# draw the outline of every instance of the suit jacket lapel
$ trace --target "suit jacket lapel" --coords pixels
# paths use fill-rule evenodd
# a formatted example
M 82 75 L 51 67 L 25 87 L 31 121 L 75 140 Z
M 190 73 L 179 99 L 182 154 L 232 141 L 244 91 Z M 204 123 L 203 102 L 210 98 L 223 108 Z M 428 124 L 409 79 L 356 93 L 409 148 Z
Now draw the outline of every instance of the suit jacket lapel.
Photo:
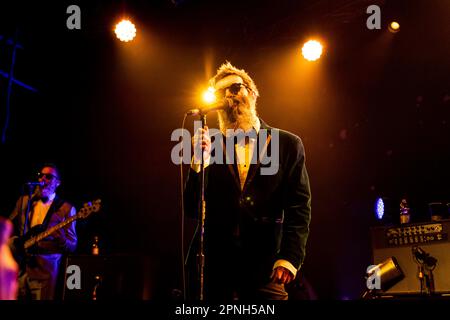
M 232 163 L 231 160 L 228 154 L 227 155 L 225 144 L 226 146 L 226 138 L 227 137 L 223 136 L 222 144 L 222 148 L 224 156 L 225 162 L 226 163 L 231 175 L 232 175 L 234 182 L 235 180 L 235 185 L 239 191 L 240 193 L 241 191 L 240 181 L 239 177 L 238 170 L 236 162 L 236 154 Z M 233 150 L 235 150 L 234 147 L 233 145 Z
M 256 164 L 251 164 L 249 168 L 244 186 L 244 187 L 241 191 L 241 186 L 240 182 L 239 173 L 237 166 L 236 157 L 236 153 L 233 162 L 231 162 L 229 157 L 226 152 L 226 137 L 222 134 L 222 149 L 226 163 L 230 173 L 235 181 L 235 185 L 240 193 L 244 193 L 253 180 L 261 164 L 260 160 L 267 151 L 268 146 L 271 140 L 271 136 L 270 131 L 271 127 L 266 124 L 261 118 L 260 121 L 261 125 L 260 130 L 262 129 L 267 130 L 267 136 L 266 141 L 263 148 L 259 151 L 259 145 L 260 135 L 258 132 L 256 144 L 254 148 L 254 154 L 256 153 L 257 160 Z M 234 144 L 233 146 L 233 151 L 235 152 Z
M 59 209 L 60 205 L 60 200 L 58 196 L 55 196 L 55 197 L 46 215 L 42 224 L 46 230 L 47 229 L 51 218 L 54 213 Z
M 251 163 L 247 175 L 243 190 L 244 193 L 253 180 L 261 165 L 260 160 L 267 151 L 268 146 L 271 140 L 270 130 L 269 132 L 268 130 L 268 134 L 264 145 L 261 150 L 259 150 L 260 140 L 260 136 L 258 133 L 258 138 L 256 142 L 256 145 L 254 146 L 253 157 L 257 156 L 256 163 Z

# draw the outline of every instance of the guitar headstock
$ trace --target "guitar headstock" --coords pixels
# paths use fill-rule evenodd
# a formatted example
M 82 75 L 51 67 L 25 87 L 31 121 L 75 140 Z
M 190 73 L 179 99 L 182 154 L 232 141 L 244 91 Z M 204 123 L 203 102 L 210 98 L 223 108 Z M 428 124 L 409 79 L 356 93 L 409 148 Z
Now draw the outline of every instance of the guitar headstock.
M 87 218 L 91 213 L 100 211 L 101 205 L 101 201 L 102 200 L 98 199 L 97 200 L 83 204 L 83 207 L 78 211 L 77 216 L 82 219 Z

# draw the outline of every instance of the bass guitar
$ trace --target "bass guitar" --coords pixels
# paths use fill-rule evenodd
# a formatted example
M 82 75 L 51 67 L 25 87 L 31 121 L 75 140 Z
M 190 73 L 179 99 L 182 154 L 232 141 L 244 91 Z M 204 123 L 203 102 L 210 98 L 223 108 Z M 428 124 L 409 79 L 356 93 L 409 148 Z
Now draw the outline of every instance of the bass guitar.
M 24 258 L 29 250 L 40 241 L 44 239 L 58 230 L 73 222 L 78 219 L 85 219 L 95 212 L 99 211 L 101 207 L 101 201 L 102 200 L 98 199 L 92 202 L 85 203 L 82 207 L 76 214 L 56 225 L 51 227 L 46 230 L 42 230 L 42 225 L 37 225 L 30 229 L 24 236 L 20 237 L 13 238 L 11 247 L 13 255 L 18 263 L 21 265 L 24 261 Z

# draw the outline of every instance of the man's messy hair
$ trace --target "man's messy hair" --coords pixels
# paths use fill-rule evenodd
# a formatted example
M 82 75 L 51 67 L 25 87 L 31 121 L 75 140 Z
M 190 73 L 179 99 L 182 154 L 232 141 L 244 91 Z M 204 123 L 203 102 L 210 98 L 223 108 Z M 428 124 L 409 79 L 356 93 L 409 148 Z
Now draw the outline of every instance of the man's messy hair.
M 216 74 L 210 81 L 210 85 L 214 87 L 217 82 L 226 77 L 230 75 L 236 75 L 242 78 L 244 82 L 244 84 L 248 87 L 255 93 L 256 97 L 259 97 L 259 93 L 257 88 L 253 80 L 244 69 L 239 69 L 235 67 L 228 61 L 227 61 L 219 67 Z

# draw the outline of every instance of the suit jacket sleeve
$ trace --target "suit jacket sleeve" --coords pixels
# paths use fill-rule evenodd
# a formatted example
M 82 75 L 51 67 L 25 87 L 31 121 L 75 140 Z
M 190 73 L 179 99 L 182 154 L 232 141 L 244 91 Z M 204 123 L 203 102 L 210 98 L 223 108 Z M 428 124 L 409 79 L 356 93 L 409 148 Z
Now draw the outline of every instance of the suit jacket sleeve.
M 42 249 L 48 253 L 65 253 L 74 252 L 77 246 L 76 221 L 73 222 L 56 231 L 38 243 L 38 247 Z M 60 223 L 66 220 L 72 216 L 76 214 L 76 210 L 72 205 L 65 201 L 62 205 L 52 216 L 48 227 L 51 227 Z
M 24 228 L 23 224 L 24 218 L 23 216 L 26 209 L 27 204 L 29 196 L 21 196 L 17 201 L 15 206 L 9 217 L 13 224 L 14 225 L 13 236 L 21 236 L 23 233 L 23 228 Z
M 62 243 L 62 250 L 65 252 L 74 252 L 76 248 L 77 244 L 76 223 L 76 221 L 73 221 L 73 222 L 67 225 L 63 228 L 62 228 L 65 240 Z M 66 219 L 67 219 L 75 215 L 76 213 L 75 207 L 71 206 L 71 209 L 67 211 L 68 213 L 65 218 Z
M 311 216 L 311 195 L 308 175 L 305 164 L 305 154 L 303 145 L 301 139 L 296 137 L 292 154 L 293 156 L 289 163 L 286 174 L 286 180 L 287 180 L 283 205 L 284 213 L 283 230 L 279 255 L 277 259 L 284 259 L 292 263 L 298 270 L 304 261 L 306 244 L 309 233 L 309 227 Z

